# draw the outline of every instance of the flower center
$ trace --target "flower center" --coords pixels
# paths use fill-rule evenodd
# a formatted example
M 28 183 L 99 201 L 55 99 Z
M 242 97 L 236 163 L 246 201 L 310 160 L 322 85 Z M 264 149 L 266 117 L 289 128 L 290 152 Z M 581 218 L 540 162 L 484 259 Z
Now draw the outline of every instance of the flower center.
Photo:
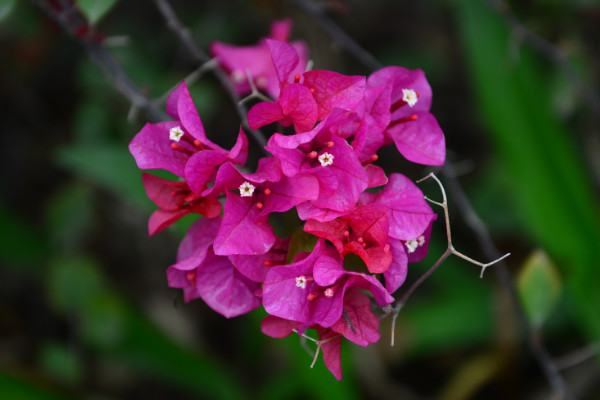
M 319 163 L 320 161 L 321 166 L 329 166 L 333 164 L 333 161 L 334 157 L 332 154 L 325 152 L 318 157 Z
M 307 278 L 304 276 L 302 275 L 295 278 L 296 282 L 296 287 L 298 287 L 302 289 L 304 289 L 306 288 Z
M 425 239 L 423 235 L 420 236 L 414 239 L 410 240 L 406 242 L 406 246 L 408 250 L 408 253 L 413 253 L 417 248 L 425 244 Z
M 184 134 L 184 132 L 179 125 L 170 129 L 169 134 L 170 140 L 177 142 L 179 142 Z
M 411 107 L 412 107 L 416 104 L 418 100 L 418 96 L 416 92 L 414 90 L 410 89 L 402 89 L 403 95 L 402 100 Z
M 255 188 L 252 184 L 246 181 L 244 183 L 239 186 L 240 195 L 243 197 L 250 197 L 253 195 Z

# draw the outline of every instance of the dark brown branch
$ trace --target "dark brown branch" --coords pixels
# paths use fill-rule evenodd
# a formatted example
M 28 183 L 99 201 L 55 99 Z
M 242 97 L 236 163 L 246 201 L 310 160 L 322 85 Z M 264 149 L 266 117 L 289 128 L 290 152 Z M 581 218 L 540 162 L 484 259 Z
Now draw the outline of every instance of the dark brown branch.
M 87 53 L 90 59 L 101 71 L 109 83 L 129 100 L 133 106 L 144 110 L 149 120 L 156 122 L 167 119 L 167 116 L 156 107 L 156 105 L 146 98 L 120 65 L 99 41 L 94 39 L 89 33 L 84 34 L 82 30 L 87 30 L 88 25 L 87 21 L 72 2 L 68 1 L 64 1 L 60 2 L 60 7 L 53 6 L 50 2 L 42 0 L 32 0 L 32 2 L 38 6 L 64 30 L 72 37 L 80 43 Z
M 523 334 L 528 340 L 529 348 L 536 359 L 552 389 L 564 399 L 574 399 L 556 365 L 550 356 L 540 336 L 531 324 L 526 314 L 517 292 L 515 283 L 505 263 L 500 261 L 494 269 L 496 275 L 502 286 L 508 294 L 515 312 L 518 318 Z M 470 202 L 458 181 L 449 169 L 445 166 L 442 170 L 450 193 L 469 228 L 475 233 L 478 242 L 486 257 L 494 258 L 501 254 L 495 246 L 487 229 L 475 212 Z
M 373 55 L 368 52 L 355 41 L 319 8 L 310 2 L 305 0 L 287 0 L 291 3 L 316 20 L 331 37 L 333 39 L 343 47 L 347 52 L 353 56 L 369 69 L 374 70 L 380 69 L 382 65 Z
M 506 4 L 497 0 L 485 0 L 507 23 L 515 36 L 529 44 L 532 49 L 553 62 L 559 67 L 575 87 L 590 108 L 596 115 L 600 115 L 600 97 L 580 76 L 570 63 L 566 55 L 560 48 L 529 29 L 523 24 L 519 20 L 510 10 Z
M 207 55 L 196 45 L 187 28 L 181 22 L 167 0 L 155 0 L 155 3 L 165 19 L 168 26 L 176 35 L 193 60 L 201 64 L 205 64 L 210 62 L 211 58 Z M 243 127 L 247 132 L 251 132 L 254 139 L 265 153 L 264 147 L 267 145 L 266 136 L 259 130 L 252 130 L 249 125 L 247 119 L 247 108 L 240 102 L 241 98 L 236 92 L 230 79 L 222 69 L 214 67 L 213 71 L 233 102 L 240 119 Z
M 482 277 L 487 267 L 497 263 L 510 255 L 510 253 L 504 254 L 503 256 L 497 257 L 492 261 L 488 263 L 482 263 L 471 258 L 456 250 L 452 243 L 451 227 L 449 215 L 449 211 L 445 189 L 437 177 L 433 172 L 416 182 L 419 183 L 430 178 L 435 180 L 441 190 L 443 202 L 439 203 L 425 197 L 426 200 L 443 208 L 444 212 L 444 218 L 446 229 L 447 243 L 447 247 L 445 251 L 430 269 L 415 282 L 410 287 L 398 301 L 392 311 L 392 324 L 391 345 L 394 346 L 394 339 L 395 323 L 398 315 L 408 299 L 417 288 L 430 276 L 436 271 L 446 258 L 453 254 L 465 260 L 482 268 L 480 276 Z
M 504 263 L 500 262 L 495 270 L 500 283 L 508 293 L 517 312 L 521 325 L 529 343 L 530 348 L 551 387 L 566 400 L 574 399 L 565 383 L 563 378 L 540 339 L 533 330 L 525 313 L 523 306 L 518 297 L 514 283 Z M 445 168 L 444 175 L 448 179 L 450 190 L 453 196 L 457 198 L 457 204 L 467 223 L 477 236 L 480 246 L 488 258 L 497 259 L 500 255 L 484 225 L 474 212 L 469 202 L 457 181 Z M 341 29 L 326 17 L 319 9 L 303 0 L 289 0 L 317 19 L 326 29 L 334 39 L 340 34 L 334 32 Z M 397 319 L 398 313 L 408 298 L 420 284 L 438 268 L 442 261 L 450 255 L 450 245 L 447 250 L 434 265 L 415 283 L 415 287 L 408 290 L 392 311 L 393 322 Z M 351 46 L 345 48 L 367 67 L 372 70 L 378 69 L 380 65 L 375 59 L 374 63 L 368 59 L 372 56 L 352 40 L 350 40 Z M 590 106 L 595 107 L 596 102 L 595 93 L 591 92 L 593 96 Z M 578 83 L 578 86 L 583 84 L 586 93 L 588 88 L 584 83 Z M 575 81 L 581 81 L 579 77 L 575 73 Z M 568 69 L 572 68 L 567 61 Z M 446 233 L 450 232 L 449 224 Z M 344 31 L 342 37 L 347 37 Z M 366 58 L 361 55 L 368 54 Z M 392 323 L 392 333 L 394 324 Z

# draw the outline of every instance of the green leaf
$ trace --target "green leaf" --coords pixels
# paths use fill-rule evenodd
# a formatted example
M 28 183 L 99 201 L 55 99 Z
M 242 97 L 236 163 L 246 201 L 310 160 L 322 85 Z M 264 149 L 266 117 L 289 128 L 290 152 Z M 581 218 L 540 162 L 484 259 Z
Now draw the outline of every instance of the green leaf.
M 561 279 L 556 267 L 549 258 L 547 254 L 541 250 L 536 250 L 526 260 L 518 276 L 517 280 L 519 295 L 529 319 L 536 328 L 540 329 L 545 320 L 548 318 L 559 298 L 562 286 Z
M 119 198 L 126 201 L 131 201 L 149 210 L 152 203 L 148 200 L 141 182 L 141 172 L 137 167 L 133 158 L 129 153 L 126 145 L 109 144 L 93 146 L 71 146 L 60 149 L 56 155 L 57 162 L 77 175 L 88 179 L 98 186 L 110 191 Z
M 304 252 L 312 252 L 318 240 L 318 238 L 303 231 L 297 231 L 292 235 L 288 250 L 288 254 L 286 262 L 287 264 L 292 263 L 295 258 L 299 253 Z
M 86 234 L 91 227 L 94 218 L 93 209 L 93 199 L 91 191 L 88 186 L 75 183 L 66 186 L 58 190 L 51 198 L 46 214 L 46 227 L 49 232 L 50 242 L 54 245 L 60 245 L 63 250 L 73 250 L 79 248 L 86 239 Z
M 236 384 L 227 369 L 212 358 L 181 346 L 169 338 L 144 315 L 108 288 L 97 264 L 84 256 L 53 260 L 47 281 L 51 302 L 57 310 L 74 317 L 79 323 L 81 338 L 84 344 L 96 350 L 110 362 L 118 363 L 122 367 L 135 369 L 136 373 L 141 373 L 209 398 L 220 399 L 242 399 L 241 390 Z
M 46 280 L 48 293 L 50 297 L 51 304 L 59 311 L 66 312 L 73 310 L 80 312 L 84 312 L 86 303 L 91 301 L 103 291 L 104 282 L 96 264 L 88 258 L 84 257 L 70 257 L 68 258 L 58 258 L 51 261 L 49 269 L 49 275 Z
M 0 232 L 2 239 L 0 242 L 0 259 L 6 263 L 14 263 L 20 266 L 24 265 L 35 267 L 39 267 L 44 258 L 46 247 L 46 243 L 37 230 L 32 227 L 23 219 L 13 211 L 6 208 L 0 202 Z
M 590 177 L 575 146 L 573 135 L 558 118 L 551 105 L 551 90 L 547 81 L 548 60 L 541 60 L 528 46 L 515 43 L 507 24 L 493 9 L 482 2 L 466 0 L 457 0 L 457 25 L 461 30 L 466 63 L 470 69 L 469 75 L 487 131 L 492 139 L 510 184 L 510 196 L 523 224 L 525 240 L 532 239 L 542 248 L 548 249 L 553 259 L 569 279 L 566 285 L 573 314 L 577 316 L 581 327 L 596 339 L 600 338 L 600 293 L 597 289 L 597 283 L 600 279 L 596 251 L 600 238 L 600 213 Z
M 1 22 L 9 16 L 16 2 L 16 0 L 0 0 L 0 22 Z
M 77 0 L 77 4 L 79 8 L 86 17 L 91 25 L 95 25 L 99 20 L 107 14 L 116 3 L 116 0 Z
M 63 400 L 71 398 L 45 388 L 43 383 L 28 380 L 18 377 L 7 371 L 0 371 L 0 399 L 7 399 L 30 400 Z
M 43 370 L 49 375 L 62 382 L 72 384 L 76 383 L 81 379 L 82 371 L 82 366 L 76 354 L 66 346 L 62 344 L 51 342 L 44 345 L 41 351 L 40 358 L 40 363 Z

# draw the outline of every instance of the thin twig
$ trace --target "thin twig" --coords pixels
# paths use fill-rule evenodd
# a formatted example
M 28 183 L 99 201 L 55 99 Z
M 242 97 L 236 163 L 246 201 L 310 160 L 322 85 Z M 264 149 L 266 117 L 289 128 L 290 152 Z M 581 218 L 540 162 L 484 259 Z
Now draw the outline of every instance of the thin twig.
M 155 106 L 149 99 L 145 97 L 121 66 L 99 41 L 93 39 L 89 34 L 83 35 L 77 31 L 88 27 L 88 21 L 81 14 L 73 2 L 61 2 L 58 8 L 52 5 L 49 1 L 41 0 L 31 0 L 34 4 L 38 6 L 66 32 L 72 37 L 80 43 L 87 53 L 90 59 L 101 71 L 109 83 L 129 100 L 134 108 L 140 108 L 144 110 L 149 120 L 156 122 L 167 119 L 166 115 Z
M 204 64 L 210 61 L 210 57 L 203 52 L 194 42 L 188 30 L 180 21 L 170 4 L 167 0 L 155 0 L 155 3 L 166 21 L 169 28 L 174 32 L 189 54 L 197 63 Z M 248 110 L 240 103 L 240 97 L 235 90 L 230 78 L 221 68 L 215 68 L 213 71 L 217 78 L 225 89 L 233 103 L 241 121 L 242 126 L 247 132 L 251 132 L 254 139 L 266 154 L 264 147 L 268 144 L 265 135 L 259 130 L 252 130 L 249 125 L 247 119 L 247 114 Z
M 559 370 L 562 370 L 570 368 L 591 359 L 596 356 L 600 353 L 600 342 L 594 342 L 563 356 L 559 358 L 554 359 L 554 362 Z
M 349 53 L 359 60 L 364 65 L 371 70 L 376 70 L 382 67 L 382 64 L 378 62 L 376 58 L 362 47 L 355 41 L 320 9 L 312 3 L 304 0 L 287 0 L 317 21 L 329 35 Z
M 551 358 L 540 337 L 529 321 L 517 292 L 516 286 L 505 263 L 500 261 L 494 269 L 500 283 L 508 294 L 521 326 L 522 331 L 527 339 L 531 351 L 541 368 L 552 389 L 563 399 L 575 399 L 568 388 L 557 366 Z M 469 228 L 473 231 L 486 257 L 493 258 L 500 254 L 495 246 L 487 229 L 481 220 L 474 211 L 470 202 L 459 183 L 447 167 L 442 169 L 448 187 L 457 206 Z
M 573 67 L 569 61 L 567 56 L 560 48 L 529 29 L 513 14 L 505 3 L 497 0 L 485 0 L 490 6 L 494 10 L 505 20 L 516 37 L 528 43 L 531 48 L 543 56 L 556 64 L 563 72 L 583 97 L 586 103 L 596 115 L 600 114 L 600 97 L 581 77 Z
M 313 338 L 309 336 L 302 332 L 301 337 L 303 339 L 307 339 L 313 342 L 317 345 L 316 351 L 315 351 L 313 355 L 306 346 L 305 348 L 310 355 L 313 356 L 313 360 L 309 368 L 313 368 L 317 360 L 322 345 L 341 336 L 340 334 L 336 335 L 333 336 L 326 339 L 318 340 Z M 298 334 L 298 330 L 294 329 L 292 331 Z
M 530 344 L 531 351 L 542 369 L 546 378 L 553 390 L 562 395 L 565 400 L 574 398 L 568 389 L 562 376 L 553 362 L 544 346 L 537 337 L 532 329 L 516 291 L 514 283 L 504 263 L 499 260 L 498 266 L 495 270 L 500 283 L 509 294 Z M 444 174 L 455 197 L 460 210 L 467 223 L 477 236 L 480 246 L 488 258 L 500 258 L 499 252 L 494 245 L 492 240 L 483 223 L 474 212 L 462 189 L 450 171 L 444 168 Z M 360 56 L 368 52 L 359 47 L 358 51 L 354 51 L 352 47 L 346 49 L 371 70 L 379 69 L 379 62 L 372 63 Z M 389 313 L 385 313 L 382 318 L 392 315 L 392 345 L 394 338 L 394 329 L 398 314 L 395 309 L 398 305 Z M 307 3 L 302 0 L 289 0 L 301 7 Z M 428 270 L 424 279 L 420 280 L 419 285 L 431 274 Z M 591 105 L 598 103 L 593 99 Z M 399 309 L 404 305 L 401 300 Z M 451 231 L 447 223 L 447 232 Z M 581 79 L 576 75 L 575 81 Z M 410 293 L 415 290 L 408 289 Z M 334 23 L 335 28 L 340 29 Z M 584 92 L 589 91 L 584 88 Z M 596 97 L 594 92 L 592 97 Z M 309 8 L 305 9 L 309 12 Z
M 394 339 L 395 323 L 398 315 L 408 299 L 417 288 L 430 276 L 436 271 L 446 258 L 453 254 L 465 260 L 482 268 L 480 276 L 481 278 L 486 268 L 500 261 L 510 255 L 510 252 L 488 263 L 482 263 L 471 258 L 457 251 L 452 244 L 452 238 L 450 225 L 449 212 L 446 193 L 442 184 L 434 173 L 430 174 L 416 182 L 419 183 L 427 179 L 434 179 L 438 185 L 441 191 L 443 200 L 441 203 L 432 200 L 425 197 L 426 200 L 443 208 L 446 228 L 447 243 L 447 247 L 445 251 L 429 270 L 410 286 L 409 288 L 397 302 L 392 312 L 393 314 L 392 324 L 391 345 L 394 346 Z
M 257 99 L 266 102 L 273 102 L 273 100 L 259 91 L 249 70 L 250 69 L 246 69 L 247 79 L 251 89 L 251 93 L 239 101 L 240 105 L 245 103 L 253 99 Z

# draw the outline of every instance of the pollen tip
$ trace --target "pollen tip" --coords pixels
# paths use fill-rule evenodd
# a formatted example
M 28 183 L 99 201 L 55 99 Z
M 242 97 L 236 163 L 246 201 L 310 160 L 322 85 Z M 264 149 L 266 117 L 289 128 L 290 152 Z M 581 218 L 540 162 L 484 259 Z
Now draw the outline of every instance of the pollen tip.
M 307 297 L 307 299 L 310 301 L 314 300 L 317 296 L 316 295 L 311 293 L 312 294 L 308 294 Z
M 364 239 L 361 237 L 360 237 L 357 239 L 358 243 L 362 244 L 364 243 Z
M 315 151 L 310 151 L 312 152 L 308 153 L 309 158 L 313 159 L 317 157 L 318 155 L 319 154 Z
M 297 73 L 294 77 L 294 82 L 297 83 L 300 81 L 300 75 L 298 74 Z
M 264 190 L 264 194 L 268 196 L 269 195 L 271 194 L 271 189 L 268 188 Z
M 371 156 L 371 161 L 374 162 L 378 160 L 378 156 L 379 155 L 375 154 Z
M 258 209 L 262 209 L 264 205 L 262 202 L 258 202 L 257 201 L 256 206 Z
M 329 141 L 328 143 L 327 141 L 327 147 L 330 148 L 334 147 L 334 143 L 335 144 L 333 141 Z
M 349 233 L 350 235 L 349 230 L 348 232 L 347 230 L 343 232 L 344 237 L 349 237 Z

